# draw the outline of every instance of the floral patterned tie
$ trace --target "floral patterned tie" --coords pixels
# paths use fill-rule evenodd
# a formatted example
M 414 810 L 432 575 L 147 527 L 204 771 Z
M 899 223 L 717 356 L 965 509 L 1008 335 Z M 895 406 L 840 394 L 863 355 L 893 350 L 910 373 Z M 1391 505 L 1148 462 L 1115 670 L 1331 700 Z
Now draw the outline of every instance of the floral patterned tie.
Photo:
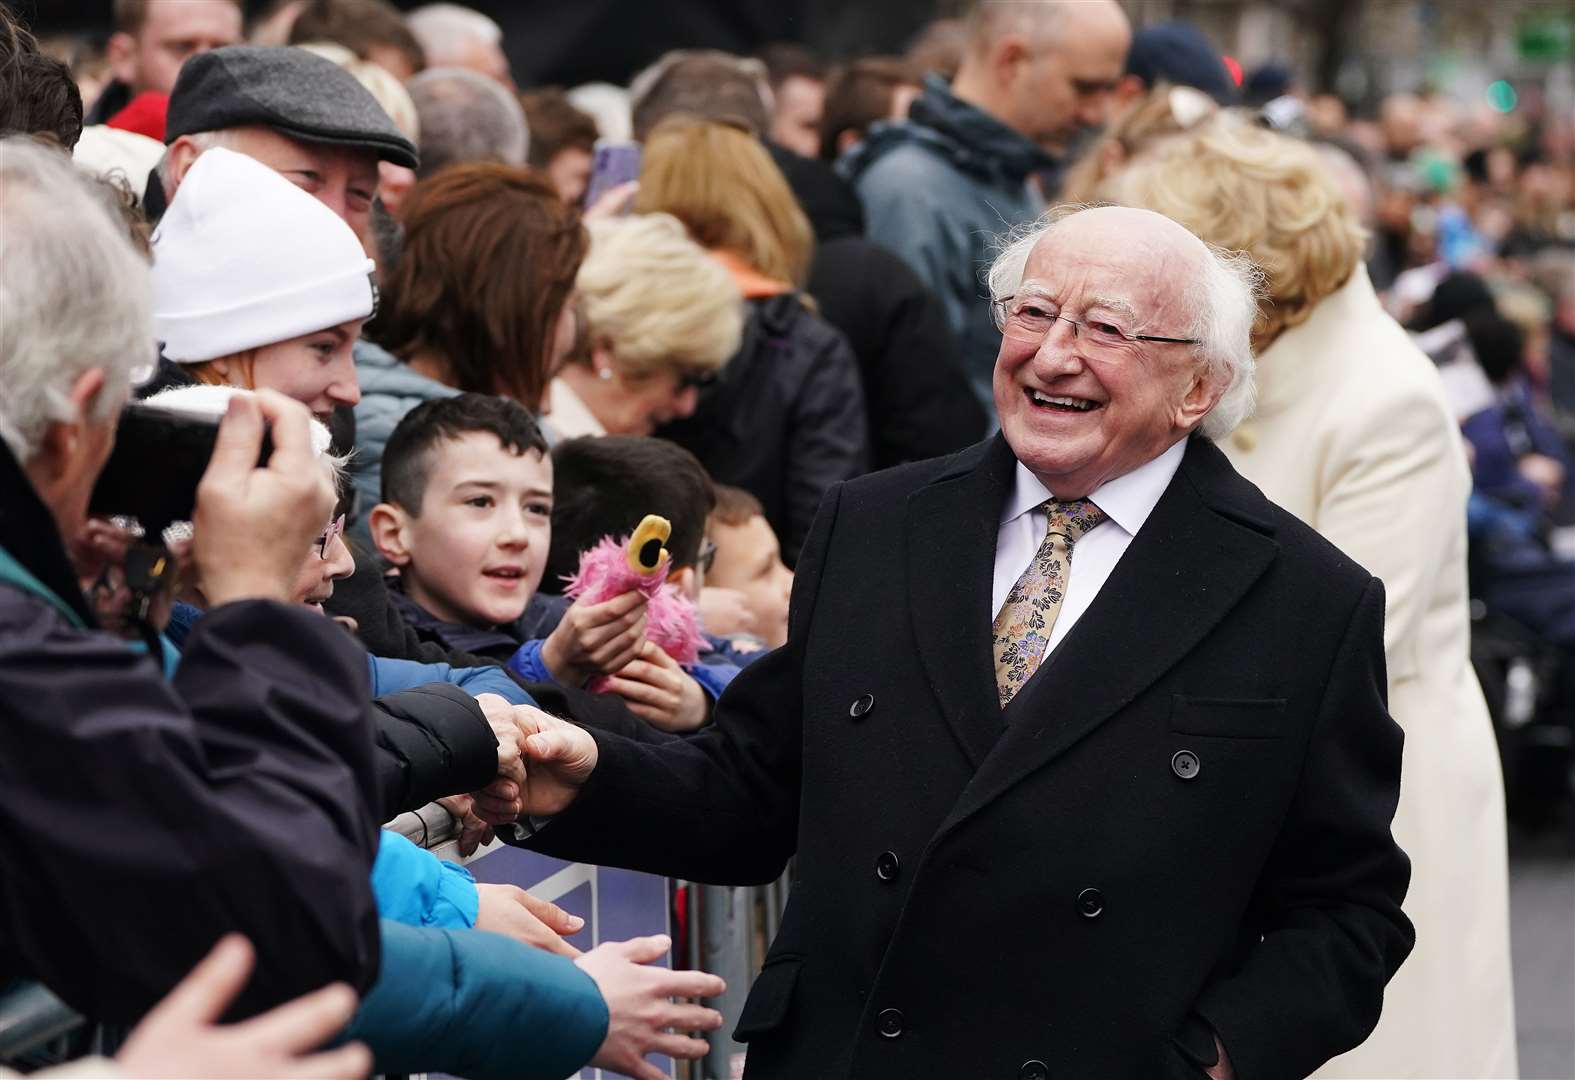
M 1047 533 L 1036 554 L 1012 588 L 993 624 L 992 647 L 1000 705 L 1004 709 L 1041 663 L 1067 587 L 1073 548 L 1079 538 L 1107 519 L 1107 515 L 1087 498 L 1064 503 L 1051 498 L 1038 507 L 1047 514 Z

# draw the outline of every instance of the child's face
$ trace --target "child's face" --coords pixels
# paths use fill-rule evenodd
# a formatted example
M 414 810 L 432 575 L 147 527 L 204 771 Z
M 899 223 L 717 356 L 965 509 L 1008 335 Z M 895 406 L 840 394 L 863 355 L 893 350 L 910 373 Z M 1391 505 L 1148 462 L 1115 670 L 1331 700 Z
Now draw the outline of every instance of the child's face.
M 373 535 L 386 559 L 400 568 L 408 595 L 433 615 L 445 621 L 488 626 L 511 622 L 519 617 L 541 581 L 549 549 L 552 502 L 552 460 L 534 449 L 518 454 L 508 451 L 492 433 L 475 432 L 438 443 L 432 450 L 428 481 L 419 516 L 395 508 L 396 529 L 374 528 Z
M 713 564 L 705 576 L 705 585 L 734 589 L 742 594 L 756 621 L 756 633 L 771 647 L 778 647 L 786 642 L 789 600 L 794 576 L 781 560 L 778 541 L 766 520 L 761 515 L 754 515 L 743 525 L 727 525 L 713 518 L 707 530 L 717 549 Z

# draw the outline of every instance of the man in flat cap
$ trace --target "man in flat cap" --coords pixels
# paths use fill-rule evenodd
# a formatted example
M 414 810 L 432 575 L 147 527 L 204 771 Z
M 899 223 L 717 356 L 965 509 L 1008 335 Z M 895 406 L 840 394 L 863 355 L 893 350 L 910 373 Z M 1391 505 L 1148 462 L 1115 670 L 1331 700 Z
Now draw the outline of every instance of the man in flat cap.
M 364 237 L 378 185 L 378 161 L 385 160 L 414 169 L 418 163 L 416 148 L 396 127 L 377 101 L 355 78 L 328 60 L 299 48 L 238 45 L 206 52 L 186 62 L 171 94 L 166 124 L 167 153 L 150 179 L 145 200 L 150 217 L 159 217 L 197 156 L 213 146 L 223 146 L 259 160 L 330 207 Z

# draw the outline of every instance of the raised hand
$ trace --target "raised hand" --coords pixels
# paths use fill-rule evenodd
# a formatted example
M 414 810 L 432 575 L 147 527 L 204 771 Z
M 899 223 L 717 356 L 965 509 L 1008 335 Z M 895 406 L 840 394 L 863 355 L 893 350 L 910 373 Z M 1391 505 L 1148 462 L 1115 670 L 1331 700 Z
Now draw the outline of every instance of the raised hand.
M 286 1080 L 323 1080 L 365 1077 L 372 1067 L 372 1057 L 363 1045 L 355 1042 L 326 1053 L 309 1053 L 344 1027 L 356 1008 L 356 994 L 345 984 L 332 984 L 243 1022 L 221 1027 L 216 1023 L 246 983 L 254 964 L 254 951 L 246 939 L 235 934 L 224 936 L 207 956 L 137 1025 L 116 1058 L 123 1075 L 133 1078 L 247 1078 L 264 1076 Z
M 565 936 L 576 933 L 584 927 L 584 920 L 566 912 L 553 903 L 533 896 L 524 890 L 512 885 L 478 883 L 479 911 L 475 926 L 479 929 L 499 933 L 543 950 L 572 958 L 582 956 L 581 951 L 564 940 Z
M 708 715 L 707 700 L 702 688 L 674 659 L 653 642 L 645 641 L 639 657 L 609 678 L 605 691 L 625 698 L 630 710 L 661 730 L 674 733 L 694 731 L 704 725 Z
M 336 495 L 324 470 L 316 461 L 311 442 L 310 415 L 304 406 L 272 390 L 233 397 L 219 430 L 212 457 L 198 488 L 194 518 L 193 554 L 202 589 L 212 607 L 238 599 L 258 598 L 288 601 L 300 570 L 302 557 L 331 514 Z M 274 449 L 265 468 L 256 467 L 266 423 L 269 427 Z
M 718 997 L 726 988 L 721 978 L 704 972 L 670 970 L 649 965 L 666 955 L 671 940 L 662 935 L 597 946 L 575 962 L 595 980 L 610 1013 L 608 1035 L 590 1064 L 641 1080 L 665 1080 L 666 1075 L 644 1059 L 647 1053 L 659 1053 L 680 1059 L 699 1059 L 709 1051 L 708 1043 L 680 1032 L 707 1032 L 720 1028 L 723 1016 L 710 1008 L 669 999 Z

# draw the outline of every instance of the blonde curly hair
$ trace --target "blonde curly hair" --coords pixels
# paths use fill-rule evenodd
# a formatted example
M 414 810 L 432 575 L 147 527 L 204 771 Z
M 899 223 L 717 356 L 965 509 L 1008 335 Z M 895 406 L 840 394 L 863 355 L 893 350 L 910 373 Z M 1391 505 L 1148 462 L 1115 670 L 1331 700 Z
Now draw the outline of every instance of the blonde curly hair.
M 590 249 L 578 272 L 576 287 L 591 341 L 607 343 L 619 368 L 632 377 L 648 377 L 670 369 L 682 375 L 718 371 L 740 347 L 743 323 L 743 302 L 729 272 L 689 237 L 682 223 L 667 213 L 654 213 L 588 222 Z
M 1367 234 L 1314 148 L 1230 114 L 1219 114 L 1191 132 L 1164 139 L 1100 188 L 1103 197 L 1170 216 L 1214 246 L 1248 253 L 1266 274 L 1266 289 L 1251 342 L 1259 354 L 1284 331 L 1305 321 L 1319 302 L 1345 285 L 1362 261 Z

